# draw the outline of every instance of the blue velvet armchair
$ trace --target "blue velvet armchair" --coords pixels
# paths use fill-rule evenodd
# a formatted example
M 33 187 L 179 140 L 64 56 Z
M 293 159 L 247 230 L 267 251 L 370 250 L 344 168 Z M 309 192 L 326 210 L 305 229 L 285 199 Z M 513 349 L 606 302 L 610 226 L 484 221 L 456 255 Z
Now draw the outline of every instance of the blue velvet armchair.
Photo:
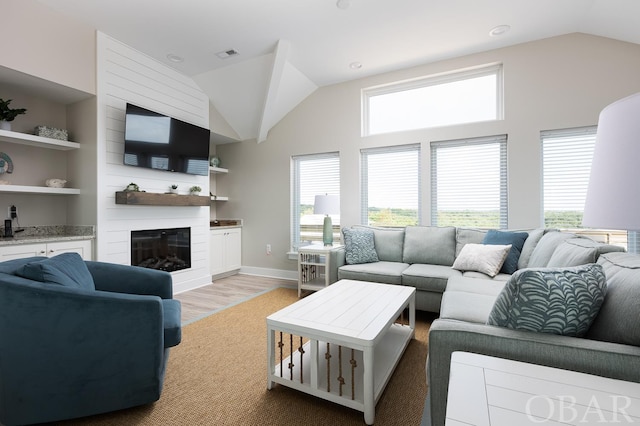
M 38 257 L 0 262 L 0 422 L 6 426 L 39 423 L 86 416 L 150 403 L 159 399 L 162 389 L 169 347 L 177 345 L 181 340 L 180 303 L 172 298 L 172 279 L 170 273 L 143 268 L 82 260 L 76 253 L 66 253 L 49 259 Z

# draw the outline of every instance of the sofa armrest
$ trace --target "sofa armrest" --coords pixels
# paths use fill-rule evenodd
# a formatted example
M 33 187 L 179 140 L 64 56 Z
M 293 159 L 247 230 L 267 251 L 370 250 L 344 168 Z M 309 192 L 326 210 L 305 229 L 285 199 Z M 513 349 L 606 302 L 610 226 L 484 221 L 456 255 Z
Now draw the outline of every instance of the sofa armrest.
M 427 360 L 427 377 L 431 418 L 433 426 L 444 425 L 448 390 L 451 355 L 454 351 L 464 351 L 569 370 L 627 381 L 640 382 L 640 370 L 636 367 L 640 361 L 640 348 L 632 346 L 564 336 L 515 330 L 499 327 L 453 320 L 439 319 L 432 323 L 429 334 L 429 352 Z
M 95 286 L 97 290 L 119 293 L 124 293 L 142 295 L 154 295 L 164 299 L 173 299 L 172 278 L 169 272 L 133 266 L 93 261 L 86 261 L 86 264 L 94 280 Z
M 332 283 L 338 280 L 338 269 L 342 266 L 346 264 L 346 255 L 344 247 L 341 247 L 331 253 L 333 253 L 333 257 L 331 260 L 331 270 L 329 271 L 330 279 Z
M 155 391 L 159 397 L 164 365 L 163 305 L 158 296 L 141 296 L 97 291 L 79 290 L 60 286 L 29 282 L 18 277 L 9 277 L 0 283 L 0 365 L 2 413 L 9 407 L 30 407 L 47 401 L 45 411 L 63 412 L 69 408 L 68 395 L 73 394 L 78 407 L 87 407 L 88 412 L 107 395 L 116 395 L 124 388 L 129 395 L 138 392 L 142 395 Z M 76 410 L 82 414 L 84 408 Z

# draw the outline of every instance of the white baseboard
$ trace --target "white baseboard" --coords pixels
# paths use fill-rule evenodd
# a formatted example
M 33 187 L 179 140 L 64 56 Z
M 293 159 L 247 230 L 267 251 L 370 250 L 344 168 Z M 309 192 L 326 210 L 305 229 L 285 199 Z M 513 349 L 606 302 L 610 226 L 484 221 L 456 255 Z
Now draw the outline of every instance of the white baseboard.
M 240 274 L 253 275 L 274 278 L 296 281 L 298 280 L 298 271 L 283 270 L 266 268 L 253 267 L 249 267 L 243 266 L 240 270 Z

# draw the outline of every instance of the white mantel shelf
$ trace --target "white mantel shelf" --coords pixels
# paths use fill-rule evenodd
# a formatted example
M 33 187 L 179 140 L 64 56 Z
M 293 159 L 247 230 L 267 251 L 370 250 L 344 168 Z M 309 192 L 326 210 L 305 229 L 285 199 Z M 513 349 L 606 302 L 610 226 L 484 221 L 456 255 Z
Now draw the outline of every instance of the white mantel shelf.
M 40 194 L 63 195 L 76 195 L 80 194 L 80 189 L 74 188 L 57 188 L 42 186 L 11 185 L 0 185 L 0 193 L 23 193 Z
M 81 148 L 79 143 L 49 138 L 23 133 L 4 130 L 0 129 L 0 140 L 11 143 L 33 146 L 44 148 L 60 150 L 71 150 Z

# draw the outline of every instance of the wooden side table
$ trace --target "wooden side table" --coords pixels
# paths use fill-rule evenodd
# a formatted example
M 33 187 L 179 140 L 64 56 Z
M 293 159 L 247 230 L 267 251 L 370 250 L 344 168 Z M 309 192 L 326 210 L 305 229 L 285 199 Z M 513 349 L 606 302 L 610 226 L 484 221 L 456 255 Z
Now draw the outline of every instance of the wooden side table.
M 298 297 L 302 295 L 302 290 L 307 290 L 316 291 L 328 286 L 337 281 L 337 276 L 332 276 L 331 263 L 331 259 L 334 252 L 342 248 L 342 245 L 325 246 L 316 244 L 305 246 L 298 248 Z

